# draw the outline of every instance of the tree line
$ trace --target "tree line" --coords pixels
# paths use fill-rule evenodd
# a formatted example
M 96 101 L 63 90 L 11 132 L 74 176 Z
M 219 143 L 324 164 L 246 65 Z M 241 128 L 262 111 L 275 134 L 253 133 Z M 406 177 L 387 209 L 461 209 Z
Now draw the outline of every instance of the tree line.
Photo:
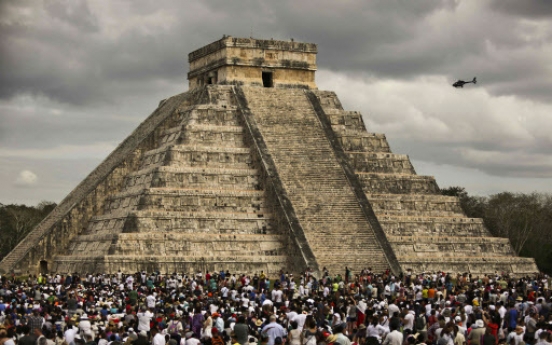
M 34 227 L 56 207 L 56 203 L 46 201 L 42 201 L 36 206 L 17 205 L 17 204 L 4 205 L 0 203 L 0 258 L 2 258 L 6 255 L 26 236 L 30 233 Z
M 468 217 L 483 219 L 485 225 L 492 235 L 508 238 L 517 255 L 525 257 L 533 257 L 541 271 L 552 273 L 552 194 L 538 193 L 518 193 L 504 192 L 487 196 L 470 196 L 463 187 L 447 187 L 441 190 L 443 195 L 459 197 L 461 206 Z
M 509 239 L 516 254 L 522 256 L 535 258 L 538 266 L 541 271 L 552 273 L 552 195 L 541 193 L 518 193 L 504 192 L 487 196 L 470 196 L 463 187 L 453 186 L 441 190 L 443 195 L 454 196 L 458 197 L 462 208 L 468 217 L 483 219 L 485 225 L 493 236 L 505 237 Z M 6 255 L 47 215 L 57 206 L 52 202 L 44 201 L 35 206 L 17 205 L 13 204 L 7 205 L 0 204 L 0 259 Z

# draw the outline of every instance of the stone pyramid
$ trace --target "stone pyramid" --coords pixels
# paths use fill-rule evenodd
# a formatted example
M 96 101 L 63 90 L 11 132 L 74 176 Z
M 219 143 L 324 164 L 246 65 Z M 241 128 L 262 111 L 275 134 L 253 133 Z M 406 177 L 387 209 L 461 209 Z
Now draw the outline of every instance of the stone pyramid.
M 0 263 L 0 271 L 62 272 L 134 272 L 140 270 L 168 272 L 219 271 L 250 272 L 263 270 L 272 274 L 281 270 L 297 272 L 309 268 L 315 271 L 344 272 L 345 265 L 357 271 L 369 267 L 376 271 L 390 269 L 396 273 L 407 270 L 488 273 L 503 271 L 522 274 L 538 271 L 533 259 L 516 257 L 507 239 L 492 237 L 480 219 L 466 218 L 457 198 L 442 196 L 433 177 L 417 175 L 407 155 L 392 154 L 384 134 L 367 133 L 360 112 L 344 111 L 335 93 L 316 89 L 315 80 L 317 46 L 306 43 L 225 37 L 189 54 L 189 91 L 161 101 L 159 107 L 87 177 Z

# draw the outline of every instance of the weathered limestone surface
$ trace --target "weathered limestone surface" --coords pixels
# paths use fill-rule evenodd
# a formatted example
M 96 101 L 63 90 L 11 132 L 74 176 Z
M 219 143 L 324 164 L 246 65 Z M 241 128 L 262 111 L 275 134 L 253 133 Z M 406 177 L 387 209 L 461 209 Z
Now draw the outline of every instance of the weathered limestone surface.
M 39 224 L 0 264 L 0 272 L 17 271 L 104 272 L 148 270 L 165 272 L 226 269 L 236 272 L 264 271 L 272 274 L 282 269 L 298 272 L 308 267 L 320 272 L 324 266 L 333 272 L 343 272 L 345 266 L 358 270 L 369 267 L 376 271 L 390 269 L 397 273 L 402 270 L 486 273 L 505 271 L 520 274 L 538 271 L 533 259 L 515 257 L 508 240 L 492 237 L 481 220 L 465 217 L 457 198 L 442 196 L 433 176 L 418 176 L 407 155 L 392 153 L 385 135 L 367 132 L 360 112 L 344 111 L 334 92 L 316 90 L 315 79 L 317 46 L 307 43 L 225 37 L 190 54 L 190 91 L 167 99 Z
M 443 270 L 453 272 L 491 273 L 497 271 L 503 271 L 521 274 L 539 271 L 533 259 L 516 257 L 507 239 L 493 237 L 484 226 L 482 220 L 469 218 L 464 215 L 457 198 L 439 195 L 439 189 L 434 177 L 417 175 L 407 156 L 392 154 L 384 134 L 367 133 L 361 114 L 344 110 L 335 93 L 326 91 L 316 91 L 317 98 L 324 110 L 324 114 L 332 127 L 362 184 L 367 197 L 396 254 L 402 270 L 411 269 L 418 272 Z
M 305 91 L 296 89 L 276 88 L 242 87 L 252 121 L 256 123 L 267 149 L 266 155 L 270 155 L 279 179 L 303 230 L 307 243 L 314 255 L 319 269 L 325 267 L 333 272 L 342 271 L 346 265 L 356 270 L 371 267 L 375 270 L 385 270 L 392 264 L 384 251 L 364 213 L 325 132 Z
M 316 44 L 289 41 L 267 40 L 260 40 L 249 38 L 222 37 L 222 39 L 201 48 L 189 54 L 190 71 L 188 75 L 190 89 L 209 84 L 216 84 L 263 85 L 262 73 L 270 74 L 273 86 L 315 88 L 316 55 L 317 51 Z
M 103 180 L 95 175 L 88 178 L 99 185 L 108 184 L 106 188 L 89 195 L 62 218 L 59 226 L 51 226 L 45 239 L 35 244 L 35 248 L 9 268 L 10 262 L 3 261 L 4 269 L 37 270 L 39 261 L 47 260 L 50 270 L 65 272 L 134 271 L 142 269 L 168 271 L 179 271 L 227 269 L 237 272 L 260 270 L 273 273 L 293 265 L 304 268 L 300 261 L 295 263 L 294 243 L 290 243 L 289 226 L 282 215 L 281 208 L 271 191 L 265 190 L 266 180 L 245 133 L 230 86 L 208 86 L 188 93 L 181 97 L 192 101 L 175 103 L 163 121 L 153 124 L 148 123 L 150 133 L 131 151 L 132 165 L 122 172 L 117 169 Z M 78 225 L 70 223 L 73 218 L 82 219 Z M 116 176 L 118 184 L 110 183 L 112 176 Z M 85 194 L 79 185 L 75 192 Z M 116 150 L 113 154 L 124 155 Z

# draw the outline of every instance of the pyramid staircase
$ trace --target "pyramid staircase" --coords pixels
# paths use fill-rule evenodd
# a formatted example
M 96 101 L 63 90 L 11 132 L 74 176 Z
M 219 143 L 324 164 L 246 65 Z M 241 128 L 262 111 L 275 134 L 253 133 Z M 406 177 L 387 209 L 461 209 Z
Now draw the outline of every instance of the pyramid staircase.
M 209 100 L 207 104 L 195 105 L 177 110 L 179 121 L 159 133 L 159 146 L 143 153 L 139 168 L 125 177 L 123 188 L 109 199 L 105 207 L 105 213 L 91 219 L 85 232 L 71 241 L 66 255 L 57 255 L 54 260 L 56 271 L 71 271 L 83 268 L 87 271 L 115 271 L 122 268 L 127 271 L 139 269 L 189 272 L 195 269 L 214 270 L 229 269 L 233 272 L 248 272 L 252 269 L 276 272 L 288 265 L 287 232 L 280 229 L 272 214 L 278 206 L 271 203 L 262 187 L 261 173 L 245 140 L 244 130 L 232 96 L 231 87 L 207 87 Z M 97 262 L 90 253 L 97 253 Z
M 456 197 L 441 196 L 434 177 L 417 175 L 407 155 L 393 154 L 384 135 L 367 132 L 359 112 L 344 111 L 335 93 L 295 88 L 267 88 L 252 86 L 209 85 L 167 99 L 39 224 L 0 264 L 0 272 L 31 269 L 46 261 L 48 271 L 73 272 L 160 271 L 164 272 L 226 269 L 236 272 L 266 271 L 273 274 L 284 268 L 297 272 L 309 267 L 316 271 L 326 268 L 333 272 L 343 272 L 346 265 L 355 271 L 370 267 L 373 271 L 394 270 L 469 272 L 476 274 L 504 271 L 522 274 L 537 272 L 534 259 L 516 257 L 507 239 L 492 237 L 480 219 L 466 218 Z
M 465 272 L 469 271 L 473 274 L 493 273 L 498 270 L 520 274 L 539 272 L 533 259 L 516 257 L 508 239 L 493 237 L 484 225 L 482 219 L 468 218 L 462 211 L 458 198 L 441 195 L 435 179 L 430 176 L 417 175 L 407 155 L 393 154 L 384 134 L 367 133 L 361 114 L 354 111 L 344 111 L 335 93 L 324 91 L 315 91 L 317 101 L 323 110 L 322 115 L 331 126 L 344 152 L 362 184 L 367 197 L 396 255 L 402 270 L 411 269 L 415 272 L 432 271 Z
M 287 195 L 307 243 L 314 255 L 319 270 L 325 268 L 332 272 L 342 272 L 347 266 L 355 271 L 370 267 L 381 272 L 393 266 L 393 252 L 385 252 L 355 194 L 351 184 L 314 110 L 305 90 L 299 89 L 248 87 L 241 87 L 245 99 L 249 121 L 253 121 L 266 148 L 266 156 L 270 156 L 275 171 L 282 186 L 282 192 Z

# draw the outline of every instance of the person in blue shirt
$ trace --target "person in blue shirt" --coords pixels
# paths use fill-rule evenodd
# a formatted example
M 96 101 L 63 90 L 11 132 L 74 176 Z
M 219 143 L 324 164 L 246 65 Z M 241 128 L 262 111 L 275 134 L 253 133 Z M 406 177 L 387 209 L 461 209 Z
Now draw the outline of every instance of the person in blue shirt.
M 274 345 L 275 343 L 275 339 L 279 337 L 281 339 L 285 338 L 287 335 L 286 329 L 276 322 L 276 317 L 275 315 L 271 315 L 269 320 L 271 321 L 268 324 L 263 327 L 261 333 L 268 336 L 268 341 L 267 345 Z

